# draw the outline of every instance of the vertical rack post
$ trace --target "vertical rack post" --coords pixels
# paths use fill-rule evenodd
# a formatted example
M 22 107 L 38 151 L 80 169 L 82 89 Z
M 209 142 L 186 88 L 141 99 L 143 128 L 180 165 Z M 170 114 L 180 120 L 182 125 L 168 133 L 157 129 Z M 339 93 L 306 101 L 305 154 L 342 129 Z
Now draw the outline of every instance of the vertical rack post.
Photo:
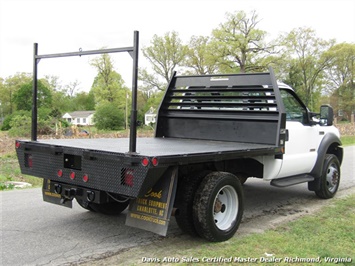
M 34 43 L 34 47 L 33 66 L 33 94 L 32 103 L 32 115 L 31 134 L 31 140 L 33 141 L 37 141 L 37 84 L 38 86 L 37 79 L 37 66 L 38 44 L 36 43 Z
M 130 134 L 129 153 L 134 153 L 136 152 L 137 126 L 137 97 L 138 75 L 138 62 L 139 46 L 138 48 L 139 40 L 139 32 L 135 30 L 134 35 L 134 43 L 132 56 L 133 58 L 133 65 L 132 86 L 132 104 L 131 113 L 130 130 Z
M 133 60 L 132 92 L 132 100 L 131 117 L 130 134 L 129 153 L 136 153 L 137 121 L 137 101 L 138 79 L 138 65 L 139 43 L 139 32 L 135 30 L 134 35 L 134 43 L 133 47 L 129 47 L 106 49 L 84 51 L 64 53 L 48 54 L 42 55 L 38 55 L 38 44 L 34 42 L 33 75 L 33 95 L 32 114 L 31 137 L 31 141 L 37 141 L 37 115 L 38 111 L 37 104 L 38 82 L 37 78 L 38 64 L 41 59 L 52 58 L 65 57 L 78 56 L 98 54 L 109 53 L 128 52 L 132 56 Z

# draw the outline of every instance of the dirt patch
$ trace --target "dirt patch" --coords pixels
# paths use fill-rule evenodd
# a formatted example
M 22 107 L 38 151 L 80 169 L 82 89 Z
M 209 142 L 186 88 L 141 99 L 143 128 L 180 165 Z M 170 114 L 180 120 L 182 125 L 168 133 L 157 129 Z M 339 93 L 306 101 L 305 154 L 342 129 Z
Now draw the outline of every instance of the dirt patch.
M 196 247 L 206 243 L 203 239 L 195 238 L 182 234 L 174 234 L 150 244 L 121 250 L 114 254 L 112 253 L 102 255 L 99 257 L 85 258 L 71 265 L 83 265 L 87 266 L 108 265 L 117 265 L 123 263 L 126 265 L 133 265 L 151 262 L 149 259 L 169 257 L 181 257 L 181 254 L 192 254 Z M 324 201 L 313 201 L 306 204 L 302 203 L 290 204 L 278 207 L 269 211 L 264 211 L 259 215 L 252 217 L 243 220 L 235 236 L 233 237 L 241 238 L 254 233 L 262 233 L 267 230 L 271 229 L 275 229 L 283 225 L 288 222 L 298 219 L 303 216 L 317 213 L 322 207 L 332 204 L 333 199 Z M 342 190 L 337 192 L 336 199 L 342 198 L 355 193 L 355 187 Z
M 15 151 L 15 138 L 11 138 L 7 136 L 7 134 L 2 133 L 0 136 L 0 156 L 5 155 L 11 153 Z
M 340 133 L 341 136 L 351 136 L 355 135 L 355 123 L 347 123 L 345 124 L 337 124 L 335 125 L 338 129 Z

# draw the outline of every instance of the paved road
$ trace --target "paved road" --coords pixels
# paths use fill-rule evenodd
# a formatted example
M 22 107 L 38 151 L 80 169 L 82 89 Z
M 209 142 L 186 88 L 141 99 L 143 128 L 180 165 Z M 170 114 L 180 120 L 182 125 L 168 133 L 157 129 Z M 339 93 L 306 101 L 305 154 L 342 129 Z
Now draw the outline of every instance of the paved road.
M 161 238 L 154 234 L 125 226 L 125 213 L 117 217 L 109 217 L 89 212 L 74 204 L 73 210 L 43 202 L 40 189 L 21 190 L 0 192 L 0 221 L 1 225 L 0 238 L 0 265 L 8 266 L 17 265 L 61 265 L 82 260 L 87 257 L 96 258 L 109 255 L 128 248 L 151 243 Z M 289 210 L 293 204 L 306 204 L 317 199 L 312 192 L 308 192 L 306 184 L 283 189 L 272 187 L 265 182 L 258 180 L 248 180 L 245 186 L 246 205 L 243 222 L 271 213 L 285 209 Z M 355 187 L 355 146 L 345 147 L 345 158 L 342 167 L 342 178 L 340 190 L 345 190 L 351 187 Z M 169 228 L 168 237 L 182 235 L 173 218 Z M 240 230 L 244 230 L 242 224 Z

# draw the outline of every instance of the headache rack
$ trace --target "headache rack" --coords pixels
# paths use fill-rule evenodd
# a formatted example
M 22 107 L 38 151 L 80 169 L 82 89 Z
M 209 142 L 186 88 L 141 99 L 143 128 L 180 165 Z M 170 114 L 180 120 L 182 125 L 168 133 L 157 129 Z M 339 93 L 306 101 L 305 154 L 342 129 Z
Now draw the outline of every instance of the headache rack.
M 38 55 L 38 44 L 34 42 L 33 65 L 33 95 L 32 114 L 31 137 L 31 141 L 37 141 L 37 116 L 38 110 L 37 106 L 38 88 L 38 80 L 37 76 L 38 70 L 38 64 L 41 59 L 78 56 L 111 53 L 128 52 L 131 56 L 133 60 L 132 87 L 132 100 L 131 113 L 130 130 L 130 134 L 129 153 L 136 153 L 136 139 L 137 135 L 136 131 L 137 121 L 137 101 L 138 67 L 139 41 L 139 32 L 134 30 L 134 42 L 132 47 L 113 48 L 107 49 L 94 50 L 84 51 L 80 50 L 76 52 L 62 53 Z
M 178 76 L 174 73 L 158 112 L 158 118 L 156 132 L 156 137 L 186 138 L 268 144 L 279 146 L 284 146 L 285 128 L 285 113 L 277 83 L 272 68 L 269 73 L 216 75 L 194 76 Z

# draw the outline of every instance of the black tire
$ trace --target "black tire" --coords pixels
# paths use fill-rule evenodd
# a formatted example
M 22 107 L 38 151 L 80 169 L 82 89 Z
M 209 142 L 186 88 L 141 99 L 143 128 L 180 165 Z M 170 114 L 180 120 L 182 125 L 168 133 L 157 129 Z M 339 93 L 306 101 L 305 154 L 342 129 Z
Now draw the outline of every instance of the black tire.
M 79 199 L 76 199 L 77 203 L 83 208 L 90 211 L 95 212 L 90 205 L 90 202 Z
M 244 199 L 242 186 L 238 178 L 232 174 L 224 172 L 213 172 L 205 177 L 201 183 L 196 193 L 193 206 L 193 219 L 196 230 L 200 236 L 212 242 L 216 242 L 225 241 L 233 237 L 238 228 L 242 218 L 244 207 Z
M 237 173 L 236 176 L 237 176 L 239 180 L 242 185 L 247 181 L 248 177 L 248 175 L 244 173 Z
M 96 212 L 101 213 L 107 215 L 118 215 L 123 211 L 126 209 L 129 204 L 129 203 L 128 199 L 126 202 L 117 202 L 115 201 L 103 204 L 92 203 L 91 202 L 89 206 Z
M 206 175 L 210 173 L 210 171 L 203 171 L 201 172 L 195 173 L 183 179 L 179 185 L 178 192 L 176 196 L 175 206 L 177 209 L 175 216 L 176 221 L 180 229 L 184 232 L 192 236 L 196 236 L 198 235 L 194 225 L 193 217 L 192 212 L 193 214 L 193 203 L 195 195 L 201 181 Z
M 335 155 L 331 154 L 326 154 L 322 174 L 319 181 L 320 182 L 319 189 L 315 190 L 315 194 L 320 198 L 324 199 L 328 199 L 334 197 L 339 187 L 340 181 L 340 164 L 338 159 Z

